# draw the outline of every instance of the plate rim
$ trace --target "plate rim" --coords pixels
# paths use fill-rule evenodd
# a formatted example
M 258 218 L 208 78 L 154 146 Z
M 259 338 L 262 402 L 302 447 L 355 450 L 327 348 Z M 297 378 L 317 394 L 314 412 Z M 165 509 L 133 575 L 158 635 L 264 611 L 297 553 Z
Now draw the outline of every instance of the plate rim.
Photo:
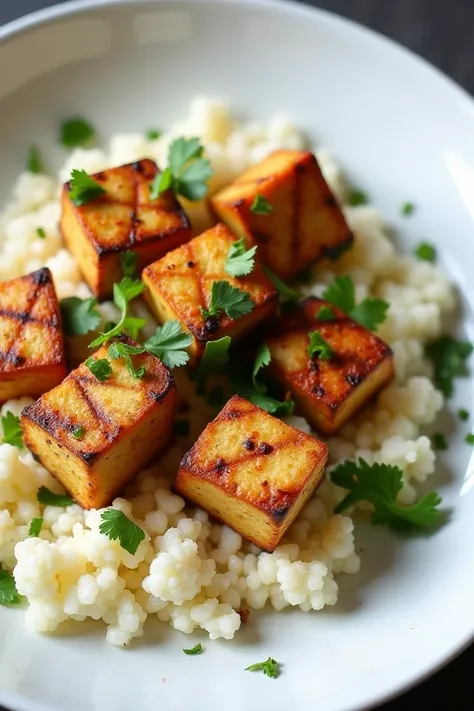
M 411 62 L 435 81 L 444 85 L 444 89 L 450 91 L 461 107 L 474 118 L 474 97 L 453 79 L 442 70 L 414 51 L 380 32 L 351 19 L 325 9 L 308 5 L 300 0 L 179 0 L 184 4 L 191 6 L 204 5 L 239 5 L 245 8 L 262 8 L 270 12 L 280 12 L 313 22 L 327 22 L 342 26 L 344 30 L 384 47 L 388 46 L 391 51 Z M 29 13 L 0 26 L 0 46 L 37 28 L 55 21 L 82 15 L 92 11 L 117 7 L 132 7 L 139 4 L 160 5 L 171 2 L 169 0 L 65 0 L 67 1 Z M 421 672 L 416 672 L 386 692 L 372 697 L 363 706 L 359 704 L 346 707 L 343 711 L 368 711 L 397 698 L 429 679 L 463 653 L 474 641 L 474 626 L 457 644 L 447 650 L 434 665 L 429 666 Z M 50 711 L 50 707 L 46 706 L 40 701 L 31 701 L 15 692 L 5 691 L 0 688 L 0 704 L 5 704 L 13 711 Z

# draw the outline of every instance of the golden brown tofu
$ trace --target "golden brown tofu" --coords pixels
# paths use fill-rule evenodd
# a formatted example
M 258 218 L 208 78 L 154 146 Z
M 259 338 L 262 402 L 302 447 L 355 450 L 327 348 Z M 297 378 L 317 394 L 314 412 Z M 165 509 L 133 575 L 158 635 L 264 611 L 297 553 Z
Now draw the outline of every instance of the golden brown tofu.
M 327 445 L 284 423 L 237 395 L 231 398 L 217 417 L 206 428 L 194 445 L 182 459 L 175 487 L 178 492 L 222 521 L 264 550 L 273 551 L 293 521 L 322 479 L 327 457 Z
M 23 410 L 21 420 L 25 443 L 44 466 L 57 478 L 76 501 L 86 509 L 102 507 L 108 505 L 120 489 L 151 459 L 167 445 L 171 437 L 176 406 L 176 388 L 170 371 L 150 353 L 132 357 L 136 367 L 145 366 L 146 372 L 143 379 L 135 379 L 129 372 L 123 359 L 110 361 L 113 371 L 107 380 L 100 382 L 84 364 L 74 371 L 57 387 Z M 107 357 L 107 348 L 103 347 L 94 356 L 95 360 Z
M 163 323 L 176 318 L 185 330 L 192 334 L 193 342 L 189 349 L 192 364 L 202 356 L 206 342 L 230 335 L 234 341 L 243 336 L 263 321 L 276 313 L 278 302 L 278 293 L 257 262 L 249 276 L 233 278 L 224 269 L 229 249 L 238 240 L 225 225 L 220 223 L 146 268 L 142 275 L 145 286 L 145 299 L 159 322 Z M 209 308 L 213 283 L 224 279 L 233 286 L 249 294 L 253 303 L 253 309 L 247 314 L 232 320 L 223 312 L 217 317 L 204 318 L 201 308 Z
M 300 409 L 315 429 L 331 435 L 335 432 L 380 389 L 394 377 L 393 355 L 390 348 L 379 338 L 330 304 L 314 297 L 309 297 L 293 311 L 281 317 L 275 327 L 276 335 L 271 335 L 266 339 L 272 358 L 268 371 L 283 387 L 291 391 Z M 318 331 L 334 352 L 328 361 L 317 357 L 311 358 L 308 353 L 309 335 L 313 331 Z M 335 317 L 328 321 L 318 321 L 317 316 L 321 308 L 330 305 Z
M 132 249 L 138 256 L 138 265 L 139 270 L 190 239 L 192 235 L 188 217 L 170 189 L 155 200 L 150 200 L 150 186 L 159 171 L 154 161 L 146 159 L 98 173 L 91 177 L 105 189 L 107 193 L 78 208 L 69 197 L 70 183 L 65 183 L 62 194 L 62 212 L 60 226 L 64 241 L 78 263 L 90 288 L 98 298 L 104 299 L 112 296 L 113 284 L 121 279 L 120 253 Z
M 67 373 L 65 352 L 58 301 L 50 271 L 44 268 L 28 275 L 0 283 L 0 403 L 10 399 L 25 396 L 36 397 L 59 384 Z
M 324 178 L 313 154 L 304 151 L 290 150 L 278 150 L 246 171 L 231 184 L 211 198 L 211 205 L 218 218 L 227 224 L 234 233 L 253 240 L 258 246 L 259 259 L 282 279 L 291 278 L 321 258 L 334 256 L 352 243 L 353 237 L 338 204 Z M 269 204 L 272 211 L 268 214 L 257 214 L 251 210 L 256 196 L 262 196 Z

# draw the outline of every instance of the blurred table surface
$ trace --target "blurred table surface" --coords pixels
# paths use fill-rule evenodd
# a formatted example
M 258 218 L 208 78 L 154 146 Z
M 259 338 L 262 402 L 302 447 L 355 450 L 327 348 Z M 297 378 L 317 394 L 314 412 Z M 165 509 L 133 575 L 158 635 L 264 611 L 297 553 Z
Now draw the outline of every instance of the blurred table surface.
M 433 63 L 474 95 L 474 0 L 303 0 L 310 4 L 339 14 L 373 28 L 410 48 Z M 380 707 L 378 711 L 407 711 L 430 708 L 435 710 L 443 706 L 448 711 L 474 711 L 474 689 L 469 675 L 474 665 L 474 645 L 457 659 L 422 684 L 395 700 Z M 0 25 L 29 12 L 55 4 L 59 0 L 0 0 Z M 444 602 L 440 599 L 440 612 Z

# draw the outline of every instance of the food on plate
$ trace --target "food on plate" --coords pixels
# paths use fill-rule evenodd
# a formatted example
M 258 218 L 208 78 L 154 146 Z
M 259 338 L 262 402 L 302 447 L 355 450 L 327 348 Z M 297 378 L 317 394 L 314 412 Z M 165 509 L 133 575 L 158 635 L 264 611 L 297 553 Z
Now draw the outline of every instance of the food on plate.
M 425 434 L 453 390 L 453 378 L 463 374 L 472 346 L 444 333 L 443 326 L 457 305 L 453 287 L 425 249 L 415 259 L 398 251 L 380 215 L 362 190 L 350 192 L 339 167 L 325 148 L 315 154 L 324 182 L 301 134 L 284 116 L 274 116 L 264 124 L 237 121 L 223 102 L 198 97 L 191 104 L 190 115 L 159 135 L 142 133 L 113 135 L 107 149 L 82 145 L 92 131 L 84 118 L 63 144 L 79 146 L 70 153 L 57 178 L 42 173 L 41 146 L 30 152 L 28 167 L 13 187 L 13 198 L 0 217 L 0 280 L 7 282 L 45 267 L 51 270 L 73 367 L 82 356 L 83 364 L 39 399 L 33 390 L 4 402 L 0 411 L 0 604 L 23 604 L 28 628 L 51 633 L 68 620 L 102 620 L 109 643 L 122 647 L 144 634 L 146 619 L 155 617 L 187 635 L 200 628 L 212 639 L 232 639 L 250 612 L 250 621 L 265 606 L 277 611 L 292 607 L 307 613 L 336 603 L 344 575 L 357 573 L 361 562 L 355 546 L 354 520 L 361 514 L 373 522 L 408 529 L 436 524 L 439 499 L 434 492 L 420 499 L 418 487 L 435 472 L 436 442 Z M 339 344 L 341 324 L 352 324 L 349 359 L 352 364 L 360 351 L 375 356 L 368 344 L 384 343 L 386 381 L 393 363 L 395 378 L 376 391 L 369 398 L 362 382 L 363 405 L 332 435 L 323 434 L 325 423 L 304 412 L 292 379 L 281 393 L 273 369 L 291 366 L 286 353 L 281 364 L 272 343 L 301 330 L 306 341 L 302 358 L 326 369 Z M 251 231 L 259 226 L 288 225 L 289 214 L 301 224 L 302 216 L 287 199 L 299 160 L 308 168 L 309 189 L 328 196 L 322 216 L 332 240 L 331 260 L 322 258 L 321 241 L 305 238 L 324 223 L 304 221 L 304 239 L 295 252 L 291 232 L 270 229 L 268 246 L 238 226 L 218 226 L 210 219 L 209 200 L 275 151 L 262 176 L 266 193 L 249 184 Z M 132 174 L 154 206 L 170 196 L 171 216 L 183 228 L 174 200 L 184 205 L 195 232 L 202 222 L 208 231 L 152 259 L 144 274 L 149 308 L 144 300 L 140 258 L 151 245 L 129 242 L 131 215 L 118 233 L 113 202 L 105 193 L 101 173 L 115 180 Z M 95 258 L 79 267 L 73 242 L 69 253 L 59 235 L 61 188 L 73 178 L 74 197 L 97 230 L 104 214 L 110 216 L 113 239 L 121 235 L 109 284 L 113 299 L 101 302 L 105 262 Z M 177 483 L 187 500 L 173 491 L 180 464 L 188 451 L 209 465 L 220 457 L 245 488 L 229 496 L 225 486 L 206 489 L 212 500 L 194 506 L 192 488 L 201 479 L 181 471 Z M 295 499 L 284 521 L 273 521 L 270 514 L 286 495 L 277 492 L 266 513 L 251 496 L 264 487 L 263 470 L 243 466 L 238 420 L 248 423 L 249 446 L 271 445 L 261 454 L 245 449 L 246 460 L 270 466 L 273 479 L 291 486 Z M 225 421 L 225 440 L 218 440 L 219 414 L 237 406 L 249 408 L 246 417 Z M 226 514 L 251 510 L 251 518 L 229 520 L 235 531 L 202 509 Z M 147 276 L 156 266 L 168 289 L 155 303 L 155 280 Z M 73 205 L 66 204 L 81 245 L 89 245 Z M 194 267 L 171 266 L 197 244 Z M 195 271 L 208 286 L 204 300 L 195 296 Z M 202 328 L 208 322 L 208 340 L 199 344 L 191 327 Z M 130 166 L 146 157 L 144 174 Z M 298 512 L 306 493 L 304 482 L 315 489 Z M 115 499 L 120 483 L 131 478 Z M 361 560 L 371 555 L 367 544 Z M 289 273 L 299 277 L 287 284 Z
M 177 319 L 183 328 L 192 334 L 193 340 L 189 350 L 193 363 L 201 358 L 207 342 L 229 335 L 234 340 L 242 338 L 264 321 L 276 314 L 278 299 L 277 290 L 255 259 L 251 258 L 252 264 L 244 267 L 245 274 L 235 270 L 235 253 L 239 245 L 243 254 L 248 253 L 245 246 L 225 225 L 217 225 L 147 267 L 143 272 L 143 280 L 146 286 L 145 297 L 159 323 Z
M 150 194 L 153 182 L 159 175 L 159 170 L 153 160 L 143 159 L 123 166 L 101 171 L 91 176 L 76 170 L 71 180 L 64 185 L 62 193 L 62 213 L 60 227 L 66 245 L 76 260 L 92 292 L 102 300 L 112 295 L 113 286 L 122 276 L 120 257 L 125 251 L 133 249 L 138 258 L 137 268 L 141 269 L 191 238 L 191 231 L 188 217 L 170 189 L 166 190 L 153 200 Z
M 301 411 L 316 430 L 329 434 L 334 433 L 384 386 L 394 378 L 393 354 L 389 346 L 375 335 L 328 302 L 314 297 L 309 297 L 280 320 L 276 325 L 277 335 L 270 335 L 266 340 L 271 356 L 269 371 L 285 389 L 292 393 Z
M 57 385 L 67 374 L 64 340 L 61 325 L 61 318 L 57 296 L 50 271 L 45 267 L 28 275 L 0 283 L 0 402 L 25 396 L 38 396 Z
M 338 203 L 325 180 L 314 155 L 308 151 L 278 150 L 248 169 L 228 186 L 224 188 L 210 200 L 216 215 L 230 227 L 234 233 L 253 241 L 259 246 L 259 257 L 264 264 L 283 279 L 293 277 L 323 257 L 335 257 L 351 245 L 353 237 Z
M 104 346 L 78 368 L 70 373 L 61 384 L 24 409 L 21 418 L 25 443 L 44 467 L 53 474 L 80 505 L 87 509 L 106 506 L 122 487 L 154 456 L 165 449 L 171 437 L 176 405 L 176 388 L 170 371 L 156 358 L 149 354 L 118 355 Z M 126 359 L 133 358 L 135 369 L 133 376 Z M 126 340 L 124 345 L 135 346 Z
M 272 552 L 322 479 L 327 457 L 327 445 L 313 437 L 284 423 L 237 395 L 231 398 L 221 412 L 206 428 L 193 446 L 182 458 L 175 485 L 176 491 L 231 527 L 263 550 Z

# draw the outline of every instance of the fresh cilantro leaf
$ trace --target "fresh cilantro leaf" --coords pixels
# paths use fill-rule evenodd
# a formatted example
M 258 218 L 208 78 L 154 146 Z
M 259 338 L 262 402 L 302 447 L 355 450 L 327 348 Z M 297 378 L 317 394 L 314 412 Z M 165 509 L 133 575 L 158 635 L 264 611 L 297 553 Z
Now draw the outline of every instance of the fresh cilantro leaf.
M 426 354 L 432 361 L 434 368 L 434 380 L 437 387 L 447 398 L 453 394 L 454 378 L 458 376 L 465 376 L 467 373 L 466 362 L 473 350 L 473 345 L 469 342 L 458 341 L 450 336 L 442 336 L 441 338 L 427 345 L 425 350 Z
M 263 671 L 264 674 L 271 678 L 277 678 L 280 672 L 279 669 L 279 663 L 273 658 L 269 657 L 266 661 L 253 664 L 246 668 L 245 670 L 250 671 Z
M 249 393 L 247 399 L 258 407 L 277 417 L 292 416 L 294 409 L 296 403 L 292 400 L 278 400 L 262 392 L 253 391 Z
M 72 431 L 72 435 L 77 439 L 79 440 L 83 438 L 85 433 L 85 428 L 81 425 L 76 425 Z
M 97 182 L 87 174 L 85 170 L 74 170 L 72 172 L 71 179 L 69 183 L 69 197 L 74 204 L 79 207 L 88 203 L 106 193 L 106 190 Z
M 16 587 L 15 581 L 11 573 L 5 571 L 0 568 L 0 605 L 7 606 L 20 604 L 22 602 L 22 598 L 19 594 Z
M 109 357 L 115 360 L 122 358 L 125 360 L 128 370 L 134 379 L 141 379 L 144 377 L 146 370 L 144 366 L 140 366 L 137 370 L 135 367 L 131 358 L 132 355 L 138 355 L 145 352 L 145 346 L 133 346 L 126 343 L 119 342 L 115 342 L 109 346 L 108 353 Z
M 414 253 L 417 258 L 422 261 L 427 261 L 431 263 L 436 263 L 437 259 L 437 252 L 436 248 L 432 245 L 426 242 L 423 242 L 419 244 Z
M 248 369 L 241 359 L 237 357 L 232 360 L 230 364 L 226 369 L 229 375 L 230 383 L 233 394 L 237 394 L 245 398 L 257 406 L 276 416 L 292 415 L 295 403 L 291 400 L 280 401 L 267 394 L 268 389 L 266 385 L 257 381 L 257 388 L 254 384 L 253 379 L 253 369 Z
M 228 364 L 229 358 L 228 352 L 231 342 L 231 336 L 225 336 L 221 338 L 213 341 L 208 341 L 205 346 L 204 354 L 195 373 L 195 377 L 199 380 L 206 376 L 220 371 L 224 365 Z
M 146 137 L 148 141 L 154 141 L 159 139 L 163 132 L 156 129 L 149 129 L 146 133 Z
M 27 160 L 27 171 L 33 174 L 38 174 L 43 172 L 43 167 L 40 153 L 38 147 L 35 145 L 31 145 L 29 148 Z
M 12 446 L 22 449 L 24 445 L 23 444 L 22 429 L 20 423 L 20 418 L 14 415 L 11 411 L 7 411 L 6 414 L 1 417 L 1 422 L 3 430 L 3 442 Z
M 401 207 L 401 214 L 404 216 L 408 216 L 412 215 L 415 210 L 415 205 L 411 202 L 406 201 L 408 202 L 403 203 Z
M 188 437 L 190 434 L 190 420 L 176 420 L 174 424 L 174 434 L 179 437 Z
M 330 346 L 325 340 L 319 331 L 313 331 L 308 334 L 309 336 L 310 342 L 307 349 L 307 353 L 311 359 L 317 357 L 321 360 L 329 360 L 334 356 L 334 352 Z
M 44 520 L 43 517 L 36 517 L 38 518 L 33 518 L 30 524 L 29 531 L 28 535 L 31 537 L 38 537 L 42 529 Z
M 260 370 L 265 367 L 269 365 L 271 361 L 271 354 L 269 349 L 266 343 L 262 343 L 259 347 L 253 366 L 252 379 L 253 384 L 256 390 L 260 392 L 266 392 L 266 386 L 263 384 L 257 381 L 257 376 Z
M 113 299 L 115 304 L 122 314 L 119 322 L 103 332 L 89 344 L 89 348 L 96 348 L 125 331 L 132 339 L 136 339 L 139 331 L 145 324 L 145 320 L 128 316 L 128 303 L 143 293 L 144 285 L 142 281 L 126 275 L 120 282 L 113 285 Z
M 107 380 L 112 373 L 112 368 L 108 359 L 106 358 L 96 359 L 91 356 L 85 362 L 85 366 L 89 369 L 92 374 L 98 381 L 103 382 Z
M 96 299 L 93 298 L 83 299 L 74 296 L 65 298 L 60 301 L 60 306 L 63 326 L 65 333 L 69 336 L 83 335 L 95 330 L 99 325 L 102 317 L 96 307 Z
M 41 504 L 46 506 L 67 507 L 74 504 L 74 500 L 68 495 L 62 494 L 57 494 L 53 492 L 46 487 L 42 486 L 38 489 L 37 496 L 37 501 Z
M 168 156 L 168 168 L 162 173 L 158 173 L 152 184 L 150 195 L 151 199 L 157 199 L 161 193 L 170 188 L 178 195 L 193 201 L 202 199 L 208 192 L 208 181 L 213 172 L 209 161 L 202 157 L 204 150 L 198 138 L 187 139 L 182 137 L 173 141 L 170 146 Z
M 39 238 L 44 239 L 46 238 L 46 232 L 43 227 L 39 227 L 36 229 L 36 233 Z
M 441 498 L 433 491 L 411 506 L 401 506 L 396 503 L 396 498 L 403 485 L 403 474 L 401 469 L 395 466 L 377 463 L 370 465 L 363 459 L 359 459 L 358 463 L 351 461 L 346 461 L 337 466 L 331 473 L 331 479 L 337 485 L 349 490 L 348 494 L 336 508 L 334 513 L 340 513 L 360 501 L 370 502 L 374 508 L 371 520 L 373 524 L 386 524 L 398 530 L 409 531 L 434 525 L 439 519 L 439 511 L 437 507 L 441 502 Z
M 83 147 L 84 146 L 91 143 L 95 138 L 96 134 L 94 127 L 85 119 L 81 117 L 73 117 L 73 118 L 66 120 L 61 124 L 60 137 L 60 142 L 64 147 L 69 148 Z
M 263 266 L 262 268 L 265 274 L 270 280 L 273 284 L 279 293 L 281 300 L 292 301 L 297 301 L 302 296 L 299 292 L 289 286 L 284 282 L 274 273 L 268 268 Z
M 273 207 L 267 200 L 263 195 L 257 194 L 250 208 L 250 211 L 258 215 L 270 215 L 273 211 Z
M 202 653 L 203 651 L 201 643 L 197 643 L 193 648 L 185 649 L 183 649 L 183 652 L 187 655 L 198 655 Z
M 474 444 L 474 434 L 470 433 L 471 434 L 466 435 L 465 440 L 466 443 L 471 445 Z
M 385 321 L 390 304 L 383 300 L 371 296 L 367 297 L 350 312 L 350 317 L 362 325 L 369 330 L 373 331 L 377 330 L 378 326 Z
M 336 317 L 335 313 L 331 307 L 326 305 L 323 305 L 319 311 L 317 315 L 316 320 L 321 321 L 329 321 L 335 319 Z
M 104 534 L 111 540 L 119 540 L 121 546 L 132 555 L 135 554 L 140 544 L 145 538 L 145 534 L 143 530 L 133 522 L 121 511 L 117 509 L 109 508 L 101 514 L 101 523 L 99 529 L 100 533 Z
M 349 275 L 344 275 L 336 277 L 331 285 L 327 287 L 323 293 L 322 297 L 342 310 L 351 318 L 355 320 L 369 330 L 376 330 L 379 325 L 386 319 L 389 304 L 383 300 L 370 296 L 365 298 L 363 301 L 356 305 L 355 298 L 355 289 L 353 281 Z
M 201 310 L 204 320 L 213 317 L 219 317 L 224 311 L 230 319 L 235 319 L 250 313 L 255 306 L 248 292 L 238 289 L 225 280 L 212 282 L 211 297 L 208 309 L 202 308 Z
M 176 320 L 167 321 L 163 326 L 157 328 L 154 334 L 145 342 L 144 346 L 147 351 L 159 358 L 167 367 L 171 368 L 184 366 L 189 360 L 189 354 L 184 350 L 192 344 L 192 335 L 182 329 L 180 323 Z
M 359 189 L 355 189 L 350 192 L 348 197 L 348 201 L 349 205 L 353 206 L 357 206 L 364 205 L 369 203 L 369 199 L 367 194 L 363 191 Z
M 465 409 L 462 409 L 458 410 L 458 416 L 461 421 L 466 421 L 469 419 L 470 413 Z
M 434 433 L 432 439 L 433 445 L 436 450 L 447 450 L 448 448 L 448 443 L 446 438 L 443 434 L 439 433 Z
M 254 246 L 249 249 L 246 248 L 245 238 L 241 238 L 236 242 L 231 245 L 225 262 L 224 269 L 230 276 L 235 277 L 245 276 L 251 273 L 255 264 L 255 254 L 258 246 Z
M 124 277 L 134 277 L 136 274 L 138 258 L 138 254 L 132 250 L 127 250 L 120 254 L 120 261 L 122 272 Z

